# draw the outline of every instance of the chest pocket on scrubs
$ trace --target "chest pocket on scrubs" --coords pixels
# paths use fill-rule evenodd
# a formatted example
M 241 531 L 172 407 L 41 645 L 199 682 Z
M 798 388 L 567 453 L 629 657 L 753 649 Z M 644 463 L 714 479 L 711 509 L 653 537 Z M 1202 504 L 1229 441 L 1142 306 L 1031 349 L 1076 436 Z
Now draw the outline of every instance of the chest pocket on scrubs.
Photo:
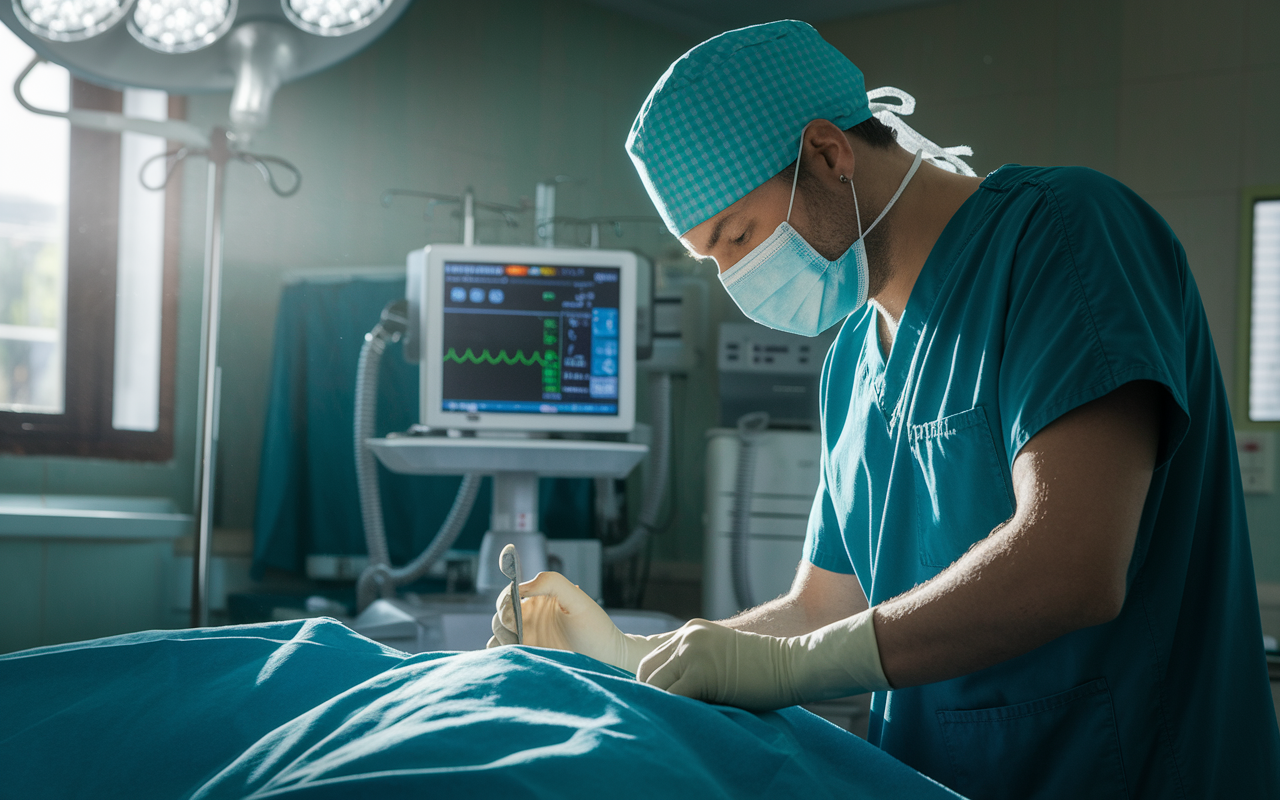
M 926 423 L 908 426 L 908 438 L 917 472 L 916 499 L 921 561 L 925 566 L 948 567 L 970 547 L 1012 516 L 1014 502 L 981 405 L 965 411 Z

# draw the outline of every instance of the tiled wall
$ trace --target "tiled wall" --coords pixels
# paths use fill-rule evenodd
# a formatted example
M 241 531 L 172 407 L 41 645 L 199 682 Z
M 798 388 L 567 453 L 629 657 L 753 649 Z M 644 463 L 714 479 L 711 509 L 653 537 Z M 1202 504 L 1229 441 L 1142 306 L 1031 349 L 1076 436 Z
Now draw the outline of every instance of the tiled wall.
M 540 180 L 563 174 L 581 181 L 561 186 L 560 212 L 573 215 L 654 213 L 621 147 L 634 113 L 657 77 L 693 41 L 576 0 L 479 0 L 463 4 L 417 2 L 386 38 L 345 64 L 281 89 L 271 125 L 253 146 L 294 160 L 305 174 L 304 190 L 290 201 L 272 197 L 247 168 L 233 167 L 228 191 L 223 420 L 218 491 L 218 524 L 243 530 L 252 522 L 271 339 L 281 276 L 292 269 L 402 263 L 407 250 L 430 241 L 457 241 L 459 224 L 446 207 L 424 220 L 422 206 L 407 201 L 386 209 L 377 202 L 384 188 L 401 187 L 455 193 L 471 184 L 482 199 L 515 203 Z M 1280 4 L 1273 0 L 1034 0 L 964 0 L 818 25 L 823 33 L 864 69 L 870 86 L 892 84 L 915 94 L 920 104 L 911 124 L 941 144 L 971 144 L 980 173 L 1006 163 L 1088 165 L 1127 182 L 1165 215 L 1185 245 L 1209 315 L 1228 387 L 1233 388 L 1241 188 L 1280 182 Z M 70 459 L 0 457 L 0 483 L 6 491 L 164 495 L 185 507 L 190 502 L 204 191 L 203 167 L 187 169 L 178 397 L 178 455 L 172 464 L 144 465 Z M 714 424 L 715 374 L 708 366 L 677 387 L 687 433 L 679 451 L 681 515 L 655 552 L 666 561 L 691 562 L 701 558 L 701 425 Z M 1247 499 L 1259 578 L 1280 583 L 1280 495 Z M 227 95 L 193 97 L 189 116 L 203 126 L 225 119 Z M 674 243 L 657 229 L 615 242 L 662 256 Z M 482 216 L 478 237 L 489 242 L 528 242 L 529 229 L 508 230 Z M 711 277 L 709 326 L 741 318 Z

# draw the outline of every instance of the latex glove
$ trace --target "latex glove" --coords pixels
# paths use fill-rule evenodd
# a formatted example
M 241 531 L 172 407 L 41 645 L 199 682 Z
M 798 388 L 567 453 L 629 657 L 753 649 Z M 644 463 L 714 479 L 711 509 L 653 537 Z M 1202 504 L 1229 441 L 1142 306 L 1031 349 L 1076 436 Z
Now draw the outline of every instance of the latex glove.
M 533 579 L 519 585 L 525 645 L 577 652 L 634 673 L 644 656 L 676 631 L 648 637 L 625 634 L 618 629 L 605 611 L 578 587 L 557 572 L 541 572 Z M 499 595 L 492 623 L 493 636 L 487 644 L 489 648 L 516 643 L 515 623 L 510 591 L 508 586 Z
M 800 637 L 776 637 L 735 630 L 702 619 L 691 620 L 643 659 L 636 675 L 641 681 L 682 696 L 754 710 L 766 710 L 890 688 L 881 667 L 871 610 L 864 612 Z

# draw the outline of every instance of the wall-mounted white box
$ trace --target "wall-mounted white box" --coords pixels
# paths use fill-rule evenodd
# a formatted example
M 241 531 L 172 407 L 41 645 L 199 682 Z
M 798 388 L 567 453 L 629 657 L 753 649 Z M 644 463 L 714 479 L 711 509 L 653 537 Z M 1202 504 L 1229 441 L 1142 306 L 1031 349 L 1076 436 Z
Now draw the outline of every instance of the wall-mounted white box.
M 1274 490 L 1274 477 L 1276 456 L 1275 443 L 1275 436 L 1274 432 L 1238 431 L 1236 435 L 1238 455 L 1244 494 L 1271 494 Z

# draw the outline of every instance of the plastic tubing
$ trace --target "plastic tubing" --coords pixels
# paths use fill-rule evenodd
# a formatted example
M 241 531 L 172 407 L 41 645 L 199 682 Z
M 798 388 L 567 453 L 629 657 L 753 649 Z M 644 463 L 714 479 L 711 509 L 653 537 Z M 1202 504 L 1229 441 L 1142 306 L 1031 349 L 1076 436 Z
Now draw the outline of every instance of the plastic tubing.
M 377 379 L 382 356 L 386 347 L 386 341 L 381 334 L 381 323 L 374 333 L 367 334 L 360 355 L 357 370 L 354 416 L 354 444 L 356 473 L 362 519 L 370 566 L 390 564 L 379 493 L 376 459 L 365 443 L 375 432 Z
M 481 476 L 473 472 L 464 475 L 448 515 L 430 545 L 410 563 L 400 568 L 392 567 L 389 563 L 371 564 L 361 575 L 357 585 L 357 597 L 361 609 L 365 608 L 380 594 L 384 597 L 392 596 L 396 587 L 413 582 L 427 573 L 449 549 L 456 540 L 471 512 L 481 483 Z
M 377 400 L 377 380 L 381 361 L 387 342 L 398 338 L 404 329 L 403 310 L 394 303 L 385 308 L 379 324 L 364 338 L 357 369 L 354 417 L 354 446 L 357 481 L 364 534 L 370 562 L 357 581 L 357 610 L 362 611 L 379 596 L 392 598 L 398 586 L 412 582 L 428 572 L 455 542 L 471 512 L 481 481 L 481 476 L 474 473 L 465 474 L 448 514 L 429 546 L 409 564 L 398 568 L 391 566 L 383 519 L 376 459 L 364 442 L 375 435 Z

